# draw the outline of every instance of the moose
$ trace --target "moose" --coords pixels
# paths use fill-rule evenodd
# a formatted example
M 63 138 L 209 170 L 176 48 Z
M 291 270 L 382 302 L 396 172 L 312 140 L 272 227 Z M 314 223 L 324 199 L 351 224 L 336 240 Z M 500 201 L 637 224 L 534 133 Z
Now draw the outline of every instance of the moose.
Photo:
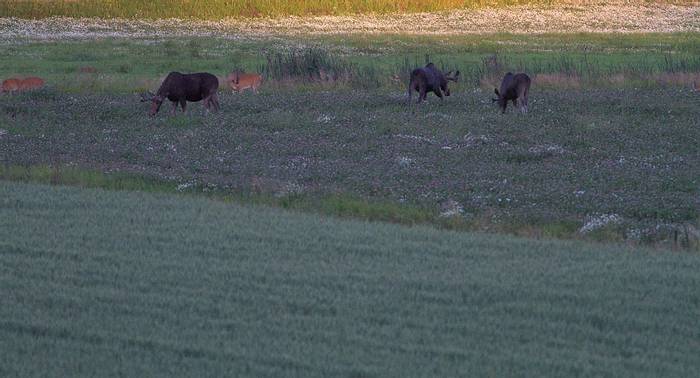
M 442 100 L 444 95 L 450 97 L 450 92 L 448 86 L 449 81 L 457 82 L 460 73 L 458 70 L 453 76 L 451 71 L 445 74 L 435 67 L 434 63 L 429 63 L 424 67 L 415 69 L 411 72 L 410 81 L 408 87 L 408 102 L 410 105 L 413 91 L 419 91 L 418 103 L 425 100 L 428 92 L 432 92 Z
M 165 98 L 169 99 L 173 105 L 173 115 L 176 115 L 178 103 L 182 108 L 184 114 L 187 101 L 192 102 L 197 102 L 203 99 L 205 108 L 209 110 L 213 107 L 217 112 L 219 109 L 219 105 L 217 93 L 219 84 L 217 77 L 209 73 L 201 73 L 183 74 L 179 72 L 170 72 L 161 85 L 156 94 L 149 92 L 142 94 L 142 102 L 150 101 L 152 104 L 149 114 L 153 117 L 158 112 Z
M 230 73 L 226 78 L 232 90 L 236 92 L 241 92 L 246 89 L 252 89 L 253 92 L 257 94 L 257 89 L 261 86 L 262 82 L 262 77 L 260 74 L 250 73 L 244 73 L 239 70 L 237 70 Z
M 527 113 L 528 109 L 528 94 L 531 82 L 530 78 L 526 74 L 522 73 L 514 74 L 509 72 L 505 74 L 500 87 L 500 91 L 496 87 L 494 90 L 498 98 L 492 98 L 492 102 L 497 102 L 503 113 L 505 113 L 508 101 L 512 100 L 514 106 L 518 108 L 518 98 L 520 103 L 520 109 L 522 113 Z

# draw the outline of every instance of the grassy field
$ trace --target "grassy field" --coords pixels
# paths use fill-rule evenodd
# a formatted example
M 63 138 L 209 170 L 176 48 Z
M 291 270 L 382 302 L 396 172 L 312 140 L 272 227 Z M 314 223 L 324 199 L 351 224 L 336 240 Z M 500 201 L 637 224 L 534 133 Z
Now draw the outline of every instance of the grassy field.
M 7 42 L 3 50 L 8 53 L 0 60 L 0 77 L 36 75 L 46 78 L 53 87 L 66 92 L 134 92 L 157 86 L 164 75 L 171 70 L 190 71 L 208 71 L 223 76 L 236 68 L 267 73 L 268 84 L 278 84 L 269 74 L 276 70 L 269 62 L 311 54 L 302 63 L 300 77 L 293 77 L 295 84 L 305 84 L 318 78 L 318 69 L 348 71 L 348 80 L 337 84 L 370 88 L 381 87 L 395 89 L 405 88 L 410 70 L 431 60 L 441 66 L 462 71 L 460 88 L 493 87 L 507 69 L 527 72 L 534 77 L 541 74 L 537 87 L 647 87 L 662 84 L 692 88 L 693 80 L 700 81 L 700 33 L 675 33 L 670 34 L 632 34 L 621 36 L 609 34 L 546 34 L 534 36 L 501 34 L 438 37 L 432 36 L 311 36 L 304 38 L 247 38 L 235 39 L 204 37 L 141 37 L 133 39 L 115 38 L 66 41 L 35 41 L 18 38 Z M 95 67 L 97 75 L 80 75 L 78 70 L 86 66 Z
M 343 221 L 179 196 L 30 185 L 0 181 L 0 352 L 0 376 L 60 375 L 80 376 L 142 375 L 329 376 L 694 376 L 700 373 L 698 313 L 700 309 L 700 258 L 697 254 L 656 252 L 570 242 L 547 242 L 372 223 Z
M 697 34 L 608 36 L 586 34 L 537 36 L 499 35 L 450 37 L 406 36 L 393 40 L 386 36 L 316 37 L 303 46 L 299 40 L 202 38 L 115 39 L 63 42 L 17 41 L 5 49 L 11 53 L 0 61 L 0 76 L 36 74 L 46 78 L 49 86 L 40 92 L 4 96 L 0 116 L 0 162 L 5 179 L 31 179 L 32 173 L 11 173 L 18 167 L 57 166 L 60 173 L 68 168 L 133 175 L 190 191 L 219 191 L 240 198 L 266 197 L 265 203 L 318 210 L 324 213 L 423 223 L 429 222 L 463 229 L 497 231 L 540 237 L 587 238 L 650 243 L 697 248 L 699 158 L 696 151 L 700 99 L 690 83 L 700 69 Z M 169 70 L 210 71 L 222 76 L 235 67 L 267 73 L 261 95 L 221 93 L 222 113 L 204 116 L 198 103 L 184 116 L 148 118 L 136 92 L 155 88 Z M 409 70 L 428 60 L 462 72 L 462 81 L 453 87 L 453 96 L 440 103 L 435 97 L 421 107 L 405 107 L 405 84 Z M 492 90 L 505 70 L 524 70 L 534 77 L 530 115 L 500 114 L 491 103 Z M 319 68 L 346 73 L 337 81 L 320 80 Z M 579 231 L 587 224 L 595 224 L 602 219 L 614 220 L 583 236 Z M 274 76 L 297 63 L 302 70 L 291 76 Z M 83 65 L 97 68 L 95 75 L 78 73 Z M 440 214 L 451 210 L 461 214 L 446 221 Z M 377 213 L 389 209 L 391 215 L 380 217 Z
M 168 18 L 173 17 L 180 18 L 219 19 L 229 17 L 237 17 L 331 15 L 366 13 L 431 12 L 469 7 L 502 6 L 525 4 L 549 5 L 567 2 L 554 0 L 302 0 L 208 0 L 195 2 L 187 0 L 162 0 L 158 1 L 132 0 L 3 0 L 4 7 L 0 7 L 0 17 L 11 17 L 38 18 L 50 16 L 64 16 L 79 17 Z M 677 1 L 661 1 L 661 3 L 680 3 Z

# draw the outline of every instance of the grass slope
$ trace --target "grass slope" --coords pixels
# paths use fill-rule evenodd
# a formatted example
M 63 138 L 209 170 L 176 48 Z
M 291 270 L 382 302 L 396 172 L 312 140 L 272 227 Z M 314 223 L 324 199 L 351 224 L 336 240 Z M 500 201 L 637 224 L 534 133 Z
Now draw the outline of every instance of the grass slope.
M 698 315 L 700 311 L 700 256 L 560 242 L 546 242 L 321 218 L 176 196 L 43 186 L 0 182 L 0 376 L 85 375 L 169 376 L 173 375 L 294 376 L 564 376 L 696 376 L 700 371 Z

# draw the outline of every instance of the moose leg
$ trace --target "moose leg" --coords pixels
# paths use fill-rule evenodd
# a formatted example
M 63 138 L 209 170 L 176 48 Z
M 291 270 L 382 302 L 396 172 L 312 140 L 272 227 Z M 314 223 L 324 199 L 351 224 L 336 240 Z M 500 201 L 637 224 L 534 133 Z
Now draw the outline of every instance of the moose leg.
M 178 105 L 178 101 L 172 101 L 172 114 L 173 116 L 176 115 Z
M 220 106 L 218 100 L 218 96 L 215 92 L 211 97 L 211 102 L 214 107 L 214 110 L 218 112 L 220 108 Z
M 182 108 L 183 113 L 185 113 L 186 108 L 186 104 L 187 104 L 186 100 L 182 100 L 181 99 L 180 104 Z
M 435 95 L 439 97 L 442 102 L 443 99 L 443 94 L 440 88 L 436 88 L 434 91 Z
M 420 101 L 425 101 L 427 96 L 427 91 L 425 87 L 424 86 L 420 86 L 419 89 L 419 96 L 418 103 L 422 102 Z

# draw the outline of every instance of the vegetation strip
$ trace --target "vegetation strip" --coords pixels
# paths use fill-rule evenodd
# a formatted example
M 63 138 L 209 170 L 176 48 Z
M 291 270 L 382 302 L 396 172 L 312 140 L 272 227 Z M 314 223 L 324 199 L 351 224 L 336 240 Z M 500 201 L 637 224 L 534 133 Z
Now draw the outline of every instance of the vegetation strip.
M 87 375 L 123 374 L 128 376 L 215 375 L 257 376 L 402 375 L 509 375 L 516 372 L 534 376 L 584 375 L 693 376 L 700 370 L 700 359 L 693 346 L 698 339 L 697 314 L 700 309 L 700 258 L 697 254 L 660 252 L 572 242 L 535 241 L 509 237 L 440 231 L 428 228 L 340 220 L 160 193 L 124 192 L 0 182 L 0 284 L 4 306 L 0 306 L 1 376 L 64 375 L 77 372 Z
M 546 33 L 660 33 L 700 31 L 700 6 L 696 1 L 681 5 L 643 2 L 633 3 L 626 2 L 543 6 L 532 5 L 502 8 L 463 9 L 434 13 L 340 16 L 293 17 L 258 18 L 254 19 L 201 16 L 182 7 L 166 7 L 159 3 L 147 2 L 159 12 L 150 17 L 136 8 L 128 8 L 132 14 L 110 15 L 88 12 L 89 7 L 78 7 L 64 12 L 53 10 L 42 1 L 41 15 L 33 15 L 20 6 L 0 8 L 0 34 L 3 38 L 44 38 L 48 39 L 105 37 L 110 36 L 152 37 L 166 35 L 204 36 L 217 34 L 231 38 L 268 36 L 362 34 L 465 35 L 491 33 L 539 34 Z M 213 9 L 199 6 L 200 2 L 188 2 L 199 10 Z M 108 10 L 100 1 L 98 10 Z

